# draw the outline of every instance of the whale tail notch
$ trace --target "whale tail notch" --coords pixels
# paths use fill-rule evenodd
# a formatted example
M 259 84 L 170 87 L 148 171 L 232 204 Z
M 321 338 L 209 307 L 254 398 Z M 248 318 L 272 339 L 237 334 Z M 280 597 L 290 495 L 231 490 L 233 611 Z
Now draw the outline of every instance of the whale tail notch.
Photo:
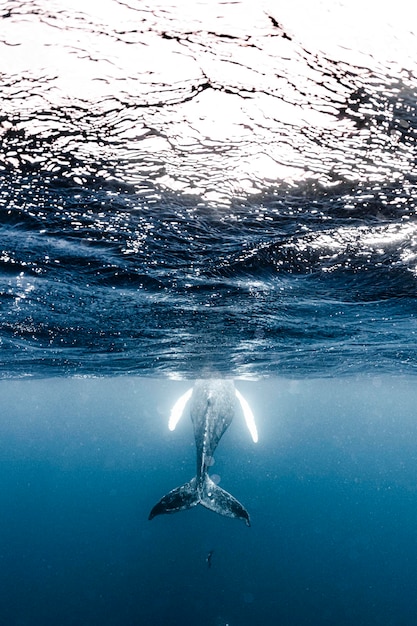
M 229 493 L 221 488 L 213 482 L 206 473 L 200 483 L 200 485 L 195 478 L 181 486 L 174 489 L 164 496 L 152 509 L 149 515 L 149 521 L 159 514 L 168 514 L 192 508 L 199 504 L 212 511 L 227 517 L 236 518 L 244 520 L 247 526 L 250 526 L 250 518 L 247 511 L 240 502 Z

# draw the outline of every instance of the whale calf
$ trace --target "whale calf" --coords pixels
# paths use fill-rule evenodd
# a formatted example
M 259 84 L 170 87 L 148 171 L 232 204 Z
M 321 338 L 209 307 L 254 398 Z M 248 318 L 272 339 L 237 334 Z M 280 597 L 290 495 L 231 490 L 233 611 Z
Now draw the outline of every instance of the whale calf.
M 204 379 L 195 381 L 194 387 L 181 396 L 172 409 L 169 424 L 170 430 L 174 430 L 189 400 L 191 400 L 190 413 L 194 428 L 197 462 L 196 476 L 190 481 L 174 489 L 164 496 L 152 509 L 149 515 L 149 520 L 163 513 L 172 513 L 191 508 L 199 504 L 221 515 L 244 520 L 250 527 L 250 518 L 248 512 L 240 502 L 230 494 L 215 484 L 208 474 L 208 468 L 211 463 L 213 455 L 221 438 L 231 423 L 235 414 L 237 400 L 240 404 L 254 443 L 258 440 L 257 430 L 252 412 L 248 404 L 241 394 L 236 390 L 232 380 L 218 379 Z

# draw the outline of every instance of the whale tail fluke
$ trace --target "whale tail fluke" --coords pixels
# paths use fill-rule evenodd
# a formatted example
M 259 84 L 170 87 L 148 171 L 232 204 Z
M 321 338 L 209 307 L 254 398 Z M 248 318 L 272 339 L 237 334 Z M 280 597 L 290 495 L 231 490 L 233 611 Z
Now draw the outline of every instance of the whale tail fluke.
M 221 515 L 244 520 L 247 526 L 250 526 L 250 518 L 248 512 L 240 502 L 229 493 L 214 483 L 206 473 L 203 483 L 200 503 L 206 508 Z
M 156 515 L 174 513 L 183 510 L 189 509 L 199 504 L 212 511 L 224 516 L 235 518 L 243 519 L 248 527 L 250 523 L 249 514 L 240 502 L 230 494 L 214 483 L 207 474 L 206 474 L 199 484 L 195 477 L 189 482 L 171 491 L 162 498 L 152 509 L 149 515 L 149 520 L 153 519 Z
M 197 482 L 194 477 L 190 482 L 188 482 L 183 485 L 172 490 L 164 496 L 161 499 L 152 509 L 149 515 L 149 520 L 153 519 L 156 516 L 162 514 L 174 513 L 178 511 L 189 509 L 197 505 L 200 501 L 199 494 L 197 488 Z

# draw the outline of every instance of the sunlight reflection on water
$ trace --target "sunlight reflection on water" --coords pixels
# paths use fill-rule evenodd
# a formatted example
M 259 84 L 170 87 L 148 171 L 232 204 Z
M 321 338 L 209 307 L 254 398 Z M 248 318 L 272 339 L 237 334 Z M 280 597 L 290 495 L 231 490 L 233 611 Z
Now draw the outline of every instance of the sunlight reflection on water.
M 144 2 L 41 0 L 35 4 L 16 1 L 0 4 L 0 65 L 2 76 L 0 131 L 0 225 L 2 238 L 0 292 L 3 314 L 0 331 L 5 366 L 22 376 L 46 366 L 47 371 L 120 372 L 146 371 L 179 378 L 208 367 L 246 377 L 271 372 L 360 371 L 374 366 L 414 368 L 414 302 L 417 272 L 417 239 L 414 219 L 417 209 L 415 155 L 417 140 L 416 37 L 410 29 L 415 8 L 400 0 L 393 11 L 376 3 L 295 1 L 277 10 L 274 2 L 249 0 L 238 2 Z
M 9 78 L 4 87 L 5 112 L 13 118 L 3 129 L 24 132 L 39 148 L 19 155 L 12 147 L 6 152 L 6 163 L 17 165 L 22 161 L 48 163 L 48 149 L 62 154 L 54 169 L 71 154 L 80 161 L 70 174 L 81 182 L 98 160 L 103 166 L 95 172 L 105 177 L 115 176 L 137 185 L 149 174 L 163 188 L 194 194 L 213 203 L 228 203 L 231 197 L 256 193 L 268 182 L 315 179 L 326 186 L 344 180 L 383 181 L 392 176 L 402 179 L 410 170 L 411 144 L 394 142 L 408 130 L 396 124 L 391 95 L 405 102 L 416 68 L 414 51 L 416 40 L 403 19 L 401 8 L 388 14 L 373 2 L 366 13 L 355 3 L 311 3 L 299 1 L 280 8 L 278 17 L 274 3 L 243 0 L 237 3 L 169 2 L 131 4 L 108 0 L 100 4 L 57 0 L 42 5 L 36 13 L 16 2 L 0 22 L 2 68 Z M 368 123 L 357 127 L 353 91 L 359 94 Z M 393 140 L 387 139 L 387 125 L 392 124 Z

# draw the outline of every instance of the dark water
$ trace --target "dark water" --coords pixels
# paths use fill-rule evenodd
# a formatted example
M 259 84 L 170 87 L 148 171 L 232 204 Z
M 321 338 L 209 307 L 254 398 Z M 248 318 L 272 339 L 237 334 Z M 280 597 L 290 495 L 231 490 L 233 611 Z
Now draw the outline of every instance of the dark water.
M 417 542 L 416 537 L 417 458 L 416 389 L 413 378 L 393 382 L 385 378 L 298 382 L 285 380 L 237 384 L 256 414 L 260 443 L 253 444 L 239 414 L 220 443 L 212 470 L 221 477 L 220 484 L 248 507 L 252 525 L 219 516 L 202 508 L 147 520 L 150 509 L 165 492 L 191 478 L 195 472 L 194 444 L 190 419 L 182 420 L 174 433 L 167 431 L 167 414 L 185 384 L 121 377 L 103 380 L 2 381 L 0 389 L 2 395 L 0 496 L 2 504 L 0 520 L 0 611 L 4 625 L 155 624 L 249 625 L 254 623 L 295 625 L 320 624 L 414 624 L 416 609 Z M 214 549 L 211 568 L 207 568 L 206 557 Z
M 415 415 L 417 236 L 417 72 L 412 7 L 401 0 L 391 12 L 385 6 L 294 2 L 277 10 L 274 2 L 142 2 L 41 0 L 0 2 L 0 482 L 0 623 L 10 626 L 152 624 L 220 626 L 342 624 L 413 625 L 415 621 L 417 438 Z M 250 512 L 253 527 L 198 509 L 148 521 L 149 510 L 165 492 L 193 477 L 194 445 L 188 416 L 173 435 L 166 426 L 171 406 L 190 383 L 169 380 L 213 375 L 233 377 L 254 410 L 261 439 L 252 445 L 239 414 L 220 444 L 213 471 Z M 214 549 L 210 570 L 205 556 Z

